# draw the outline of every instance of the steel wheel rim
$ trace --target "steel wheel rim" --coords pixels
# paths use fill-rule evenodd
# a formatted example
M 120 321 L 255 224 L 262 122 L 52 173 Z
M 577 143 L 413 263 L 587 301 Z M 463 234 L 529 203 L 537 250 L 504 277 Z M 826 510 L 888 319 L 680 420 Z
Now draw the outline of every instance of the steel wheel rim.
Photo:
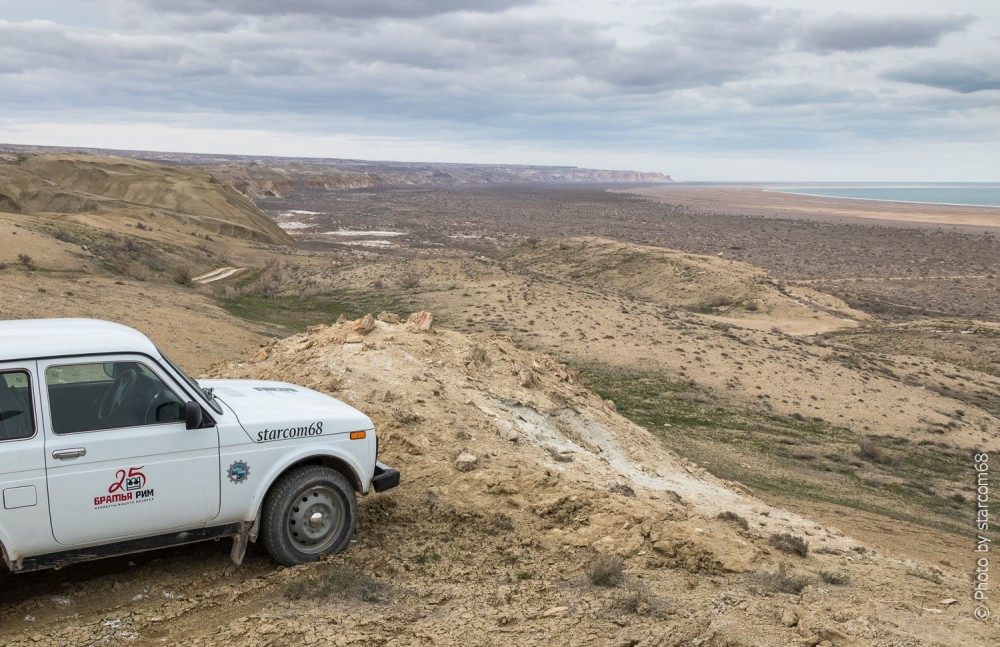
M 343 529 L 344 521 L 339 497 L 333 489 L 325 486 L 317 486 L 301 491 L 291 505 L 288 513 L 286 528 L 288 539 L 300 552 L 314 554 L 319 553 L 328 548 Z

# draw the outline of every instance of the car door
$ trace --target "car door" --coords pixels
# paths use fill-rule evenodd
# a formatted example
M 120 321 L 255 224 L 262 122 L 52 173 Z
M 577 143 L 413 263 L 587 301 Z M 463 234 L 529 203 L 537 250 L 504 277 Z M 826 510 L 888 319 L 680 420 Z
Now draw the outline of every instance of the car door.
M 68 546 L 157 534 L 207 525 L 218 515 L 220 500 L 219 442 L 217 427 L 186 429 L 182 404 L 190 398 L 151 358 L 133 355 L 39 361 L 45 424 L 45 453 L 49 512 L 55 541 Z
M 36 414 L 37 388 L 35 364 L 32 360 L 18 363 L 0 362 L 0 498 L 0 540 L 9 551 L 24 551 L 38 546 L 52 543 L 45 497 L 46 488 L 42 441 Z

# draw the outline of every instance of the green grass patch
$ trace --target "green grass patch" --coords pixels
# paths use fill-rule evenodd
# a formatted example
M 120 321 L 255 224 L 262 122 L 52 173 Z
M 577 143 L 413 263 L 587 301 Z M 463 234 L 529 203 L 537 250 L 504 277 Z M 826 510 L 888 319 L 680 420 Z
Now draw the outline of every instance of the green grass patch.
M 219 300 L 220 305 L 231 314 L 250 321 L 278 326 L 293 332 L 301 332 L 311 325 L 336 321 L 339 316 L 355 317 L 355 313 L 349 306 L 337 301 L 316 296 L 280 295 L 272 297 L 260 295 L 242 295 L 232 298 L 223 298 Z
M 949 493 L 967 488 L 968 455 L 961 451 L 914 444 L 887 436 L 863 435 L 851 429 L 799 415 L 785 416 L 724 401 L 693 384 L 659 372 L 629 372 L 592 365 L 578 370 L 600 396 L 614 401 L 620 413 L 658 436 L 668 448 L 699 463 L 718 477 L 744 483 L 760 494 L 792 499 L 801 503 L 822 502 L 839 505 L 919 525 L 961 534 L 966 533 L 968 510 Z M 877 455 L 880 461 L 867 460 L 858 439 L 871 443 L 867 456 Z
M 333 323 L 341 316 L 351 319 L 357 319 L 368 313 L 377 314 L 383 311 L 395 312 L 404 318 L 414 307 L 391 293 L 366 293 L 343 291 L 332 291 L 319 294 L 281 293 L 275 294 L 247 292 L 241 295 L 237 289 L 228 291 L 233 295 L 228 297 L 223 291 L 216 294 L 217 302 L 227 311 L 236 316 L 249 321 L 278 327 L 290 333 L 304 332 L 308 326 Z M 237 288 L 253 283 L 256 279 L 252 275 L 244 278 Z

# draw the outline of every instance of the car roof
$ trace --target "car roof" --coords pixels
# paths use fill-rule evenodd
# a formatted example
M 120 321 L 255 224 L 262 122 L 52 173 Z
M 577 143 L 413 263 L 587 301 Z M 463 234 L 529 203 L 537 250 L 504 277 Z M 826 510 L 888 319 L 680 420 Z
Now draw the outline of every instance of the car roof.
M 75 318 L 53 319 L 0 320 L 0 362 L 23 359 L 132 352 L 158 357 L 159 353 L 155 346 L 145 335 L 134 329 L 120 324 L 96 319 Z

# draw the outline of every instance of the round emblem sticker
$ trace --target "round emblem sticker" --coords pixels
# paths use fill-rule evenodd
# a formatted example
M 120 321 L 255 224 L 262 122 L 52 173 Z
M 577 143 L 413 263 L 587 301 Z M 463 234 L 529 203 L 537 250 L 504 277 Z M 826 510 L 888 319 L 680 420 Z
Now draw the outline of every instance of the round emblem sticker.
M 242 483 L 249 477 L 249 467 L 247 463 L 243 461 L 236 461 L 228 468 L 228 477 L 231 482 L 236 483 Z

